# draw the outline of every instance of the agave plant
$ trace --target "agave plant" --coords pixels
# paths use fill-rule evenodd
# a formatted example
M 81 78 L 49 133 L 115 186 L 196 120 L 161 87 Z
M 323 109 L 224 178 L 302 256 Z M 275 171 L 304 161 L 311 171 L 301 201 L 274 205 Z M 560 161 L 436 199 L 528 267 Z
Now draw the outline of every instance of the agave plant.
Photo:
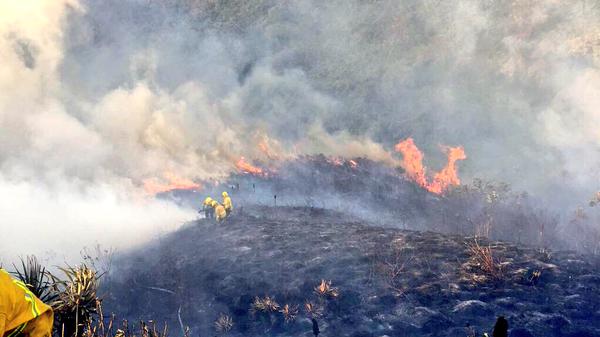
M 314 288 L 315 294 L 316 294 L 320 297 L 327 298 L 336 298 L 339 296 L 339 292 L 337 288 L 331 286 L 331 281 L 329 281 L 321 280 L 320 284 Z
M 53 288 L 53 281 L 52 276 L 39 262 L 36 256 L 27 256 L 27 259 L 21 258 L 21 264 L 20 268 L 13 264 L 15 271 L 13 274 L 18 280 L 25 284 L 28 289 L 37 297 L 42 301 L 46 303 L 51 303 L 55 301 L 58 295 Z
M 214 322 L 215 328 L 218 333 L 225 334 L 230 331 L 233 327 L 234 323 L 232 318 L 228 315 L 221 313 L 218 319 Z
M 285 323 L 289 323 L 295 320 L 298 314 L 298 307 L 297 305 L 293 305 L 285 304 L 280 310 L 284 317 Z
M 322 317 L 324 312 L 324 309 L 321 305 L 308 301 L 306 302 L 305 303 L 304 308 L 308 317 L 311 318 L 317 318 Z
M 263 297 L 265 298 L 255 297 L 254 301 L 251 306 L 251 311 L 255 313 L 262 312 L 266 313 L 270 313 L 279 311 L 280 307 L 273 297 L 267 296 Z
M 84 264 L 77 267 L 58 268 L 63 272 L 65 279 L 61 281 L 53 275 L 54 283 L 53 287 L 58 296 L 51 304 L 55 312 L 56 320 L 59 325 L 64 327 L 64 335 L 68 337 L 74 336 L 78 337 L 83 331 L 82 326 L 86 326 L 97 312 L 100 300 L 97 295 L 98 285 L 98 276 L 95 271 Z

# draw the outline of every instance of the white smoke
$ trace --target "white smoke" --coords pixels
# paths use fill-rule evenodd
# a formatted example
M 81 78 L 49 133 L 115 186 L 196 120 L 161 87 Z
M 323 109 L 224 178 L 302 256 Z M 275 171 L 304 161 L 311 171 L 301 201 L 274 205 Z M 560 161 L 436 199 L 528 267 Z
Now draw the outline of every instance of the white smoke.
M 95 104 L 71 97 L 61 84 L 59 69 L 64 54 L 63 31 L 68 13 L 80 14 L 83 9 L 74 1 L 31 1 L 0 3 L 0 51 L 3 61 L 0 67 L 0 127 L 0 213 L 2 217 L 2 242 L 0 256 L 8 261 L 14 261 L 17 255 L 55 253 L 58 259 L 75 260 L 82 247 L 97 243 L 121 249 L 145 241 L 193 217 L 193 213 L 168 202 L 145 198 L 134 183 L 146 174 L 166 169 L 171 162 L 167 162 L 159 168 L 157 162 L 165 159 L 163 151 L 177 151 L 182 142 L 176 134 L 161 134 L 161 128 L 171 129 L 160 115 L 160 109 L 174 103 L 141 87 L 128 92 L 116 91 Z M 89 114 L 93 125 L 78 118 L 71 110 L 79 108 Z M 145 155 L 135 138 L 145 134 L 144 141 L 150 144 Z
M 598 135 L 600 84 L 600 8 L 585 1 L 522 0 L 507 2 L 473 1 L 301 1 L 287 2 L 259 0 L 246 3 L 205 1 L 31 0 L 0 2 L 0 195 L 6 242 L 21 243 L 25 232 L 38 251 L 55 248 L 58 239 L 71 255 L 91 237 L 125 247 L 193 216 L 192 211 L 143 196 L 142 186 L 147 179 L 167 180 L 171 176 L 195 180 L 227 176 L 241 156 L 251 158 L 264 156 L 256 144 L 265 139 L 280 156 L 321 153 L 343 156 L 364 156 L 396 166 L 398 158 L 391 150 L 396 141 L 411 136 L 425 150 L 427 160 L 444 159 L 438 150 L 438 144 L 463 145 L 470 159 L 459 165 L 462 180 L 477 177 L 503 180 L 559 203 L 573 205 L 598 188 L 595 169 L 600 163 Z M 2 245 L 2 255 L 34 252 L 25 245 Z

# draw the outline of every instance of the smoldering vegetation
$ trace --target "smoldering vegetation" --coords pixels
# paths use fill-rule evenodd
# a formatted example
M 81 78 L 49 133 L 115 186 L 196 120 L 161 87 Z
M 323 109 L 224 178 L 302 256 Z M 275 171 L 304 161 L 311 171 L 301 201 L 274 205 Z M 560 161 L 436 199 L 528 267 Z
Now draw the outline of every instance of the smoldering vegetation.
M 571 251 L 552 251 L 504 242 L 491 241 L 483 237 L 452 235 L 381 227 L 346 214 L 314 207 L 264 206 L 244 206 L 222 224 L 203 219 L 188 224 L 178 232 L 166 236 L 144 249 L 119 256 L 113 265 L 111 280 L 105 284 L 104 306 L 127 317 L 152 318 L 167 321 L 173 332 L 189 326 L 192 335 L 257 336 L 312 336 L 311 319 L 317 320 L 323 336 L 477 336 L 490 331 L 498 315 L 508 318 L 512 336 L 597 336 L 600 332 L 598 324 L 597 260 Z
M 182 191 L 163 194 L 162 197 L 199 209 L 201 200 L 206 196 L 218 197 L 223 190 L 228 191 L 240 207 L 252 205 L 313 207 L 335 210 L 381 226 L 463 235 L 474 235 L 547 249 L 561 250 L 570 249 L 593 255 L 598 253 L 598 233 L 593 216 L 597 211 L 594 203 L 586 203 L 573 213 L 546 207 L 544 202 L 526 192 L 513 190 L 508 183 L 474 179 L 459 186 L 453 186 L 441 195 L 430 193 L 405 176 L 403 169 L 390 167 L 364 158 L 345 159 L 320 156 L 308 156 L 285 162 L 271 170 L 267 169 L 260 174 L 236 174 L 223 183 L 207 181 L 203 185 L 207 188 L 200 192 L 188 192 Z

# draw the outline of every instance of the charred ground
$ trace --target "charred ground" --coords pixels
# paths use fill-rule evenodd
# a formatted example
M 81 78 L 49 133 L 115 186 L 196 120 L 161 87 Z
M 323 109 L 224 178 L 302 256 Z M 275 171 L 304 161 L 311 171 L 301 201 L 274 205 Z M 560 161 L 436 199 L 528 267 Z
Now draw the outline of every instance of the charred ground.
M 222 314 L 230 316 L 234 323 L 230 336 L 311 336 L 311 326 L 304 305 L 308 302 L 322 309 L 322 315 L 317 314 L 323 336 L 466 336 L 473 332 L 490 331 L 497 315 L 506 315 L 516 336 L 600 336 L 600 278 L 595 260 L 572 252 L 550 253 L 510 243 L 480 241 L 481 246 L 490 248 L 502 274 L 494 278 L 477 264 L 469 250 L 472 238 L 424 231 L 420 232 L 380 226 L 337 212 L 311 207 L 284 207 L 248 206 L 238 210 L 234 217 L 219 225 L 206 220 L 192 222 L 142 250 L 124 255 L 116 261 L 110 276 L 105 282 L 105 307 L 130 319 L 155 319 L 168 321 L 172 330 L 177 329 L 179 317 L 192 328 L 192 336 L 215 336 L 214 321 Z M 281 312 L 251 311 L 255 297 L 271 296 L 282 307 L 287 304 L 298 307 L 297 319 L 286 323 Z M 321 280 L 330 280 L 340 293 L 337 297 L 321 296 L 314 291 Z

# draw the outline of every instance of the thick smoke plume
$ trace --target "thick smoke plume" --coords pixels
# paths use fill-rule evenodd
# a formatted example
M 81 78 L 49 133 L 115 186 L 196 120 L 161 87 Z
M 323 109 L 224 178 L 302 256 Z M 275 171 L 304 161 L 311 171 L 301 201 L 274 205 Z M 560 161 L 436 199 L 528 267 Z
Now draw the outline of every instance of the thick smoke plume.
M 600 6 L 594 1 L 519 0 L 515 1 L 318 1 L 249 1 L 26 0 L 0 2 L 0 195 L 5 242 L 24 242 L 23 233 L 31 233 L 27 241 L 37 249 L 16 244 L 2 247 L 2 255 L 44 251 L 57 244 L 52 229 L 70 228 L 74 236 L 59 239 L 74 250 L 89 237 L 119 242 L 122 247 L 138 241 L 140 231 L 152 236 L 156 229 L 193 217 L 192 211 L 146 197 L 143 186 L 227 177 L 241 157 L 263 159 L 322 153 L 335 156 L 366 157 L 397 166 L 402 159 L 392 149 L 399 140 L 412 137 L 425 154 L 426 167 L 441 170 L 445 156 L 439 153 L 439 145 L 463 146 L 469 159 L 461 163 L 460 177 L 464 182 L 476 177 L 506 181 L 564 210 L 580 203 L 597 190 L 600 142 Z M 261 152 L 261 142 L 267 142 L 272 153 Z

